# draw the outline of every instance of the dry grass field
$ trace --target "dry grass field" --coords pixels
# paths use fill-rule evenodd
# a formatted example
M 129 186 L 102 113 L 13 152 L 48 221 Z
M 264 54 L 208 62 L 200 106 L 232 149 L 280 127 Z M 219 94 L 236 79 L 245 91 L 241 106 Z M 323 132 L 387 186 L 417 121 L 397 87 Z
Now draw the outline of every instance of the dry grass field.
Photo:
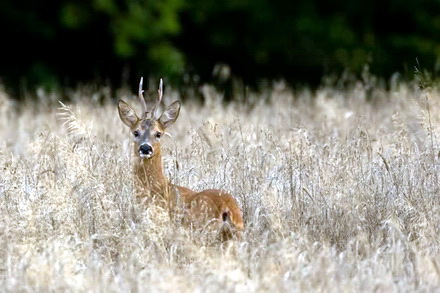
M 235 194 L 242 208 L 246 227 L 241 239 L 224 244 L 214 243 L 203 232 L 186 229 L 171 219 L 166 211 L 154 206 L 142 206 L 133 198 L 131 174 L 131 145 L 129 131 L 118 118 L 116 102 L 120 97 L 139 110 L 137 98 L 125 89 L 111 95 L 105 87 L 86 87 L 67 93 L 71 102 L 64 102 L 60 95 L 36 91 L 36 101 L 18 104 L 4 92 L 0 90 L 0 292 L 234 292 L 413 292 L 440 291 L 440 89 L 432 88 L 421 92 L 412 84 L 394 84 L 387 90 L 375 82 L 367 86 L 359 82 L 345 86 L 324 86 L 317 90 L 292 90 L 279 83 L 259 94 L 249 94 L 247 102 L 222 103 L 221 95 L 208 86 L 202 88 L 206 102 L 184 101 L 180 117 L 163 140 L 163 148 L 165 172 L 172 182 L 195 189 L 220 188 Z M 167 105 L 180 97 L 168 86 L 164 99 Z

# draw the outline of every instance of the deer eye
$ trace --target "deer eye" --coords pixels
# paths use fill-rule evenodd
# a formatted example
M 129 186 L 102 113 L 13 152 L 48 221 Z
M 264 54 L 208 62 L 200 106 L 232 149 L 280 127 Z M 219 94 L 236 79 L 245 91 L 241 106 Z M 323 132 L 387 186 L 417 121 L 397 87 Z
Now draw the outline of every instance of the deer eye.
M 140 133 L 139 134 L 139 130 L 138 132 L 137 130 L 133 132 L 134 137 L 138 137 Z
M 156 132 L 156 134 L 155 135 L 157 139 L 160 139 L 162 135 L 162 133 L 160 132 Z

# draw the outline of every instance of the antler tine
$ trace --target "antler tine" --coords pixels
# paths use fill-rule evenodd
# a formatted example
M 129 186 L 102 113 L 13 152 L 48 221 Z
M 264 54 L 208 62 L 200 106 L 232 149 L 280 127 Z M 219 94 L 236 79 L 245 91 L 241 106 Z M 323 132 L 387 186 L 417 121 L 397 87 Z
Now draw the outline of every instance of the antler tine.
M 147 114 L 147 105 L 144 97 L 143 96 L 143 77 L 141 77 L 139 85 L 139 89 L 138 93 L 139 97 L 142 107 L 142 117 L 144 118 Z
M 156 118 L 156 111 L 161 102 L 163 94 L 163 82 L 162 77 L 160 80 L 158 92 L 158 96 L 157 101 L 152 111 L 152 116 L 153 114 Z

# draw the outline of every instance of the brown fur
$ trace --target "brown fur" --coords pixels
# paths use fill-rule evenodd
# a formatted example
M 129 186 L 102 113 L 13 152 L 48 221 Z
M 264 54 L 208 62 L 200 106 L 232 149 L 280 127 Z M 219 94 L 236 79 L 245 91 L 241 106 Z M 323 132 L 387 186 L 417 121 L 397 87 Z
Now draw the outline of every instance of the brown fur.
M 210 189 L 199 192 L 196 192 L 184 187 L 171 184 L 165 176 L 163 172 L 161 150 L 159 140 L 155 135 L 159 132 L 163 133 L 166 127 L 170 126 L 177 118 L 180 108 L 180 104 L 172 103 L 162 114 L 160 118 L 138 118 L 134 111 L 124 102 L 120 100 L 118 108 L 121 120 L 128 126 L 133 133 L 136 131 L 138 135 L 134 143 L 134 153 L 135 155 L 133 167 L 135 184 L 135 193 L 137 198 L 141 201 L 152 201 L 169 209 L 170 213 L 174 213 L 178 201 L 183 202 L 183 223 L 189 226 L 202 228 L 208 225 L 217 229 L 221 240 L 227 240 L 237 235 L 244 229 L 244 225 L 241 211 L 236 201 L 233 196 L 223 191 L 215 189 Z M 143 144 L 147 144 L 152 147 L 152 156 L 142 158 L 139 152 L 139 147 Z

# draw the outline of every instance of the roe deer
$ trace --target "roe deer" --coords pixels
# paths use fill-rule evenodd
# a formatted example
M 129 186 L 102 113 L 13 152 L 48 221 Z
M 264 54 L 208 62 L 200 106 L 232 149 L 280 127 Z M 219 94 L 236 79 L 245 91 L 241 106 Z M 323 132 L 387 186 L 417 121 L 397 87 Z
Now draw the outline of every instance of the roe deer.
M 163 173 L 160 140 L 165 130 L 177 120 L 181 105 L 179 101 L 175 101 L 164 110 L 160 116 L 156 113 L 161 102 L 163 91 L 163 84 L 161 79 L 158 92 L 158 98 L 153 109 L 148 112 L 142 89 L 143 78 L 141 78 L 138 95 L 142 106 L 142 112 L 140 118 L 128 104 L 120 99 L 118 105 L 119 116 L 123 123 L 129 127 L 133 136 L 134 156 L 134 186 L 136 197 L 142 200 L 152 200 L 164 206 L 172 213 L 176 212 L 177 202 L 183 202 L 183 224 L 200 227 L 206 225 L 213 225 L 218 232 L 221 240 L 227 240 L 238 234 L 244 227 L 241 211 L 233 196 L 223 191 L 215 189 L 210 189 L 199 192 L 193 191 L 187 188 L 170 183 Z

